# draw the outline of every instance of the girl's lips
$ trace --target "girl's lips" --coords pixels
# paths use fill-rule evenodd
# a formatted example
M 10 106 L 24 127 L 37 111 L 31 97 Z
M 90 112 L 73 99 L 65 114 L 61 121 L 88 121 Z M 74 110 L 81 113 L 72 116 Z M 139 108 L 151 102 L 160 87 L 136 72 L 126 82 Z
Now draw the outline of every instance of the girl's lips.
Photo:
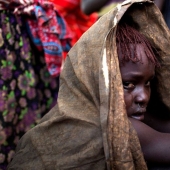
M 140 121 L 144 120 L 144 116 L 145 112 L 139 112 L 134 114 L 133 115 L 132 113 L 131 118 L 133 118 Z

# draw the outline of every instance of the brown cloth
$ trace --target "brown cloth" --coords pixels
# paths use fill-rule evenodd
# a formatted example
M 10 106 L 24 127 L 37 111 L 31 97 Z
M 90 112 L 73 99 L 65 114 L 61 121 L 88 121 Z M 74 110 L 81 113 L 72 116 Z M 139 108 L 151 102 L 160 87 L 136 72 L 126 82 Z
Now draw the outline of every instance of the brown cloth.
M 158 72 L 158 91 L 160 94 L 160 98 L 169 109 L 170 105 L 169 99 L 170 95 L 169 84 L 167 82 L 170 76 L 170 35 L 167 27 L 159 10 L 152 1 L 146 0 L 128 0 L 123 3 L 103 16 L 85 33 L 70 51 L 66 60 L 64 68 L 61 74 L 61 81 L 59 93 L 58 104 L 42 119 L 41 123 L 27 133 L 19 142 L 16 153 L 13 160 L 7 170 L 72 170 L 70 169 L 79 170 L 143 170 L 147 169 L 136 132 L 129 121 L 126 112 L 123 94 L 123 90 L 117 55 L 116 43 L 115 36 L 117 24 L 124 14 L 132 17 L 134 21 L 139 25 L 139 31 L 147 37 L 161 55 L 163 64 L 162 68 Z

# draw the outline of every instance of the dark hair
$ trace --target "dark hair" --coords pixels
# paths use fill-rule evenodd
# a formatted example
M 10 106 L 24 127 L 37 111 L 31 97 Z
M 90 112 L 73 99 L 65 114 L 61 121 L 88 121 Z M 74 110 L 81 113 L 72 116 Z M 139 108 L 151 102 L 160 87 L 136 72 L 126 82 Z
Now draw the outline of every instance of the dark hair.
M 160 63 L 156 57 L 157 53 L 155 48 L 151 46 L 150 42 L 146 39 L 144 35 L 143 35 L 138 31 L 134 28 L 124 23 L 120 23 L 119 25 L 118 23 L 116 35 L 117 51 L 120 52 L 121 50 L 121 56 L 119 56 L 119 61 L 121 64 L 128 61 L 131 61 L 135 63 L 137 62 L 141 62 L 141 59 L 137 56 L 136 47 L 137 44 L 141 44 L 143 46 L 147 57 L 155 66 L 160 67 Z M 133 43 L 134 50 L 133 51 L 130 47 Z

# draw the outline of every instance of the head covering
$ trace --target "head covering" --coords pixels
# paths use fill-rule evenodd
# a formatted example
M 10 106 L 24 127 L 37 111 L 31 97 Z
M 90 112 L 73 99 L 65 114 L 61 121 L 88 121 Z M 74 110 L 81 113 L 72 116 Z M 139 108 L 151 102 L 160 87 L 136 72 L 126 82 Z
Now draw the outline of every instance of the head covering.
M 170 97 L 170 92 L 167 83 L 162 85 L 170 74 L 169 58 L 170 52 L 169 43 L 170 45 L 170 36 L 166 25 L 159 10 L 151 0 L 128 0 L 122 3 L 99 19 L 79 40 L 70 51 L 66 60 L 61 76 L 61 81 L 59 93 L 58 103 L 42 120 L 40 124 L 28 132 L 21 140 L 17 148 L 16 154 L 8 169 L 44 169 L 48 170 L 55 169 L 74 169 L 88 170 L 92 169 L 103 170 L 125 169 L 126 170 L 135 169 L 140 170 L 147 169 L 136 132 L 129 121 L 126 113 L 121 76 L 119 67 L 118 56 L 116 46 L 116 27 L 123 15 L 130 16 L 139 27 L 139 31 L 144 34 L 161 55 L 163 65 L 158 72 L 158 80 L 160 80 L 161 84 L 158 88 L 162 102 L 170 108 L 170 105 L 167 99 Z

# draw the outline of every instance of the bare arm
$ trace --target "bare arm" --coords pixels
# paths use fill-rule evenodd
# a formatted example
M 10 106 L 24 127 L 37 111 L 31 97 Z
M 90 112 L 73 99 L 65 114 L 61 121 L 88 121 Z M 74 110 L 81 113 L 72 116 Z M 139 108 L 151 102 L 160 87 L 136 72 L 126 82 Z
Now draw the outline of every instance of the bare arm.
M 158 117 L 155 116 L 155 115 L 148 113 L 146 113 L 145 116 L 144 123 L 156 130 L 160 132 L 166 133 L 170 133 L 170 117 L 168 117 L 168 116 L 164 118 Z
M 84 13 L 88 15 L 101 9 L 108 1 L 109 0 L 81 0 L 81 8 Z
M 163 165 L 170 165 L 170 134 L 168 133 L 162 133 L 155 130 L 150 127 L 142 122 L 136 120 L 131 118 L 129 118 L 132 124 L 137 132 L 144 155 L 145 160 L 152 163 L 155 163 Z

